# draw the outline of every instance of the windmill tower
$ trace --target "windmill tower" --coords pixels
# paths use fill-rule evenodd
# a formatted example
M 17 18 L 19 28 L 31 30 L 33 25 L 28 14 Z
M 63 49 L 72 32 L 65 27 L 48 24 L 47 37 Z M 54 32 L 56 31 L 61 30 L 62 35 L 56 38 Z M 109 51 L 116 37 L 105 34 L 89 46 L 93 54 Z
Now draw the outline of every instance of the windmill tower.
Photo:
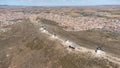
M 100 48 L 102 47 L 97 47 L 95 50 L 95 51 L 97 54 L 101 54 L 102 49 Z
M 43 32 L 46 32 L 46 27 L 45 26 L 41 26 L 39 30 Z
M 57 38 L 56 34 L 54 32 L 52 35 L 52 38 Z

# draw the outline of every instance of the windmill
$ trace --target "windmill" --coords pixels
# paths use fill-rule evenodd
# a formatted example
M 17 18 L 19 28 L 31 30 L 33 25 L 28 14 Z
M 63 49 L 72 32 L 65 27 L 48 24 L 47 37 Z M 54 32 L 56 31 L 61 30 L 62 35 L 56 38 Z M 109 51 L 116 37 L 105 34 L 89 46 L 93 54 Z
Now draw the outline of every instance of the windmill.
M 68 44 L 70 43 L 69 40 L 65 40 L 65 43 Z
M 104 37 L 101 36 L 99 39 L 100 44 L 99 42 L 100 45 L 97 46 L 95 50 L 95 52 L 98 54 L 102 54 L 100 53 L 104 50 L 102 49 L 106 42 L 105 43 Z M 102 30 L 100 30 L 100 34 L 101 32 L 102 33 Z M 101 35 L 102 35 L 102 34 L 101 34 Z
M 97 47 L 95 50 L 96 53 L 99 54 L 100 54 L 102 50 L 101 47 Z
M 56 34 L 54 32 L 52 35 L 52 38 L 57 38 Z
M 98 46 L 97 46 L 95 50 L 95 51 L 97 54 L 101 54 L 101 51 L 103 51 L 102 47 L 104 46 L 102 45 Z
M 44 30 L 44 26 L 41 26 L 40 29 L 41 31 Z
M 41 26 L 39 30 L 43 32 L 46 32 L 46 27 L 45 26 Z

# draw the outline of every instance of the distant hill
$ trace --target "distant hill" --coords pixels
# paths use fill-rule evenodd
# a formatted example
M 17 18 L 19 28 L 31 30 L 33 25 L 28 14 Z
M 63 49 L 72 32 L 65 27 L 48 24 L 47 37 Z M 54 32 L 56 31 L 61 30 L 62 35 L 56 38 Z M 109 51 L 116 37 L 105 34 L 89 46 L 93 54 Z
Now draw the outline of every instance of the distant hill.
M 1 6 L 10 6 L 8 5 L 0 5 Z
M 29 6 L 30 7 L 120 7 L 120 5 L 95 5 L 83 6 L 78 5 L 74 6 L 69 5 L 67 6 Z M 10 7 L 16 7 L 14 6 L 18 7 L 22 7 L 20 6 L 24 7 L 23 6 L 25 7 L 26 5 L 0 5 L 0 7 L 7 7 L 5 6 Z M 28 7 L 28 6 L 27 6 L 27 7 Z

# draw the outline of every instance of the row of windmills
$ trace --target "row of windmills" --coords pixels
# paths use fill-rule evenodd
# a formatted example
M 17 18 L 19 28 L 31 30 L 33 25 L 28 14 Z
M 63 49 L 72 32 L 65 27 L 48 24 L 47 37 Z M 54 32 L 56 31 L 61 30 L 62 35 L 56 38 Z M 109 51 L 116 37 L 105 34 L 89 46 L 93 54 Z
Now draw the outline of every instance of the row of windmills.
M 71 43 L 69 40 L 64 40 L 64 43 L 69 46 L 66 46 L 71 49 L 76 49 L 77 47 L 72 44 Z M 102 49 L 100 48 L 102 47 L 98 47 L 95 49 L 95 53 L 100 54 L 101 54 Z M 45 26 L 41 26 L 39 30 L 42 32 L 46 32 L 47 31 Z M 57 36 L 54 32 L 51 37 L 53 38 L 57 38 Z

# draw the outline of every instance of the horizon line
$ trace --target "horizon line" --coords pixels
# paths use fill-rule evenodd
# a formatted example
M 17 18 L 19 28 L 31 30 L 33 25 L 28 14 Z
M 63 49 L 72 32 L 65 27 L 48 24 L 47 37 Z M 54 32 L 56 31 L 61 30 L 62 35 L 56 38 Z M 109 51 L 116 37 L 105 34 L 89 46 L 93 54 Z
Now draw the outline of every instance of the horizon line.
M 97 6 L 120 6 L 120 5 L 0 5 L 1 6 L 22 6 L 26 7 L 24 6 L 29 7 L 66 7 L 64 6 L 69 7 L 69 6 L 74 7 L 74 6 L 77 7 L 83 7 L 92 6 L 90 7 L 94 6 L 92 7 Z

